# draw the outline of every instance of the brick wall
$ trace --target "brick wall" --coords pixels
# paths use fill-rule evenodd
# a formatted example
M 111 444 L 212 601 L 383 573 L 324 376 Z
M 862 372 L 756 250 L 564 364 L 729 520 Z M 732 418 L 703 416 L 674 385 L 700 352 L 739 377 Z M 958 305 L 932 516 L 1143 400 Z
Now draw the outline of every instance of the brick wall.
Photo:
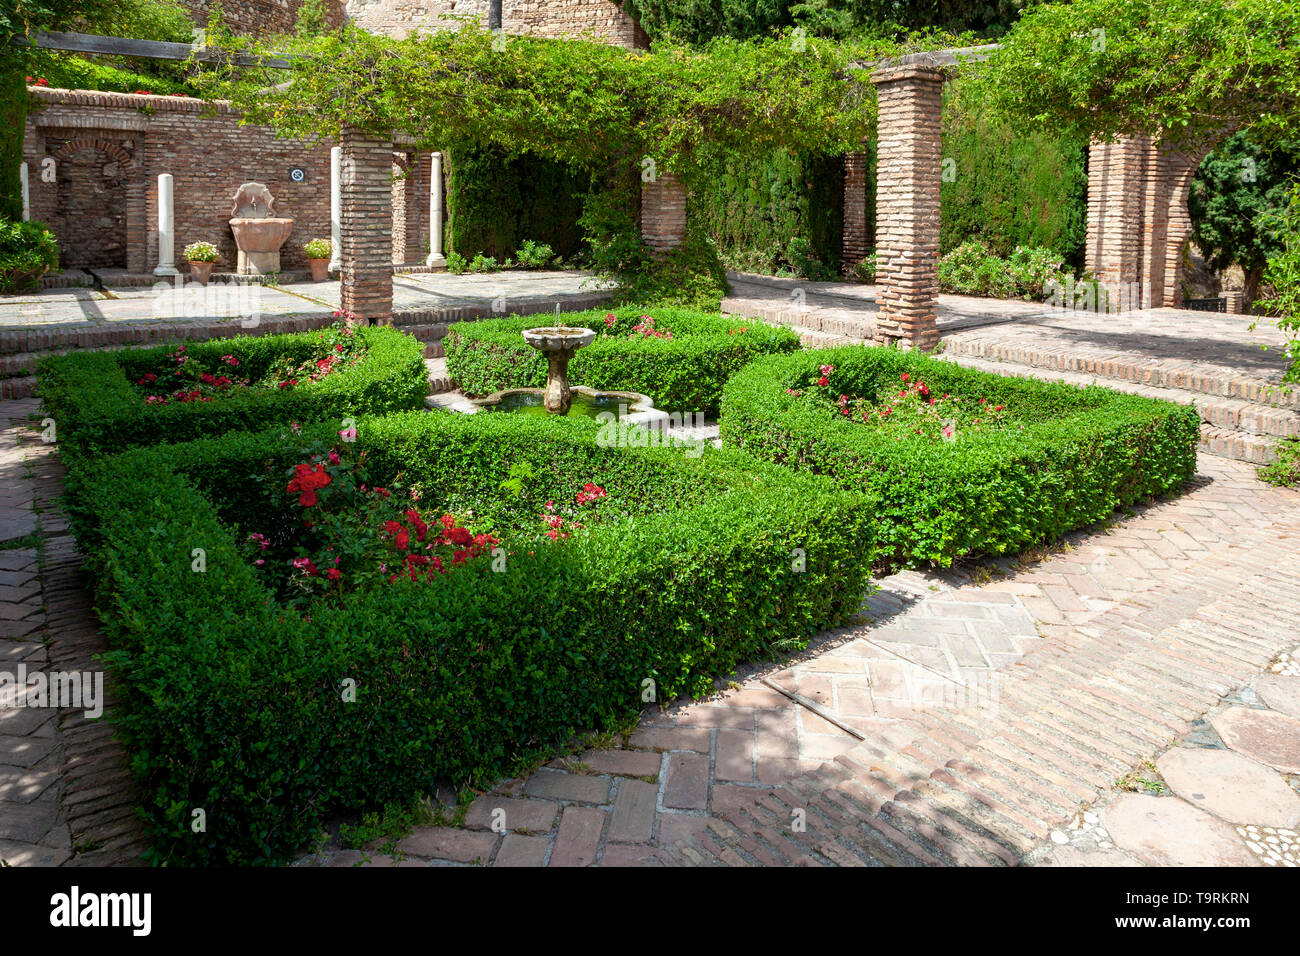
M 898 340 L 927 350 L 937 343 L 938 260 L 940 221 L 942 72 L 930 68 L 909 66 L 880 69 L 871 75 L 879 98 L 876 230 L 878 305 L 876 337 L 881 340 Z
M 279 138 L 266 128 L 239 125 L 238 116 L 222 106 L 209 116 L 201 102 L 187 98 L 41 89 L 31 91 L 34 109 L 29 115 L 24 154 L 29 166 L 32 217 L 47 222 L 59 236 L 69 266 L 119 266 L 135 272 L 149 272 L 157 262 L 157 176 L 169 172 L 174 178 L 176 255 L 179 260 L 185 245 L 202 239 L 215 243 L 223 257 L 219 268 L 235 268 L 236 248 L 228 222 L 233 195 L 244 181 L 265 182 L 276 200 L 276 213 L 295 219 L 294 232 L 281 251 L 284 270 L 308 268 L 300 246 L 311 238 L 329 236 L 329 144 L 315 146 Z M 48 184 L 41 179 L 42 159 L 56 159 L 56 181 Z M 293 166 L 306 170 L 305 182 L 294 183 L 289 176 Z

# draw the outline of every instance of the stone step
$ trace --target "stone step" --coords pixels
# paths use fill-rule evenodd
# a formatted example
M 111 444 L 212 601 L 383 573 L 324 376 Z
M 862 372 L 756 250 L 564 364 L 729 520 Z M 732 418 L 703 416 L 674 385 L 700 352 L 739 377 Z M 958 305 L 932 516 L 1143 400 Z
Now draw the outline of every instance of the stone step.
M 776 305 L 769 299 L 727 298 L 722 301 L 721 310 L 724 314 L 758 319 L 769 324 L 791 327 L 822 334 L 833 340 L 827 344 L 860 344 L 873 338 L 875 324 L 873 315 L 858 310 L 789 304 Z
M 1187 390 L 1144 385 L 1122 379 L 979 359 L 945 351 L 939 357 L 967 367 L 996 374 L 1017 376 L 1082 385 L 1097 384 L 1123 392 L 1195 406 L 1202 418 L 1201 447 L 1208 453 L 1258 464 L 1266 464 L 1275 459 L 1276 439 L 1300 436 L 1300 413 L 1291 409 L 1214 396 Z
M 27 376 L 19 376 L 0 379 L 0 399 L 17 399 L 30 397 L 36 394 L 36 376 Z
M 1177 389 L 1223 399 L 1300 410 L 1300 388 L 1285 389 L 1261 377 L 1247 377 L 1227 368 L 1187 361 L 1160 360 L 1078 344 L 1068 348 L 1055 347 L 1033 348 L 1017 343 L 1000 342 L 995 336 L 965 335 L 943 339 L 944 354 L 1061 372 L 1085 373 L 1112 382 L 1124 382 L 1158 388 Z

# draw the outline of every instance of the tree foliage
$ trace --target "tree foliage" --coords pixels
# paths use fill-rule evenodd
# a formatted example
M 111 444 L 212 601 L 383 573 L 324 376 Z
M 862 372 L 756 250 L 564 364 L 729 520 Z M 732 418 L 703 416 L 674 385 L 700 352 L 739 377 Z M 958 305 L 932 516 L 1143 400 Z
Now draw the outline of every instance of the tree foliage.
M 625 0 L 622 7 L 641 24 L 653 40 L 672 38 L 695 44 L 704 44 L 717 35 L 744 39 L 764 36 L 793 27 L 802 27 L 809 35 L 842 38 L 865 35 L 906 35 L 910 30 L 934 28 L 954 33 L 972 32 L 985 37 L 998 37 L 1011 26 L 1026 6 L 1038 0 L 847 0 Z
M 1244 297 L 1249 305 L 1255 301 L 1267 260 L 1283 252 L 1283 238 L 1270 223 L 1287 206 L 1295 175 L 1300 172 L 1300 141 L 1284 144 L 1267 152 L 1245 132 L 1236 133 L 1210 152 L 1193 177 L 1188 204 L 1193 224 L 1193 239 L 1210 267 L 1219 271 L 1238 264 L 1245 273 Z
M 1300 3 L 1278 0 L 1077 0 L 1071 3 L 1030 6 L 990 60 L 966 67 L 978 75 L 982 96 L 989 105 L 1038 128 L 1087 137 L 1107 138 L 1124 134 L 1151 134 L 1181 146 L 1209 143 L 1245 121 L 1255 122 L 1258 136 L 1288 135 L 1300 119 Z

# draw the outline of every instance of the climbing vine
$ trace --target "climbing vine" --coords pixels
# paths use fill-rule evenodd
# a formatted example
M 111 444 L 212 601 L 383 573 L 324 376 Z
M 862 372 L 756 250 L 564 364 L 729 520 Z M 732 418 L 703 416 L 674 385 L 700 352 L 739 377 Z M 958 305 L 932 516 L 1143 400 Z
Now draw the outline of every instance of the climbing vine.
M 460 143 L 491 145 L 513 154 L 525 151 L 571 165 L 600 169 L 615 161 L 639 163 L 689 179 L 711 158 L 731 151 L 756 152 L 780 146 L 822 153 L 844 152 L 857 146 L 874 126 L 875 96 L 854 63 L 899 51 L 892 41 L 842 45 L 795 35 L 751 42 L 720 38 L 701 49 L 667 45 L 648 51 L 633 51 L 598 43 L 495 36 L 471 22 L 457 31 L 388 39 L 348 27 L 335 36 L 218 39 L 226 49 L 289 54 L 291 70 L 223 68 L 209 74 L 211 92 L 229 98 L 247 122 L 269 125 L 285 135 L 315 139 L 336 137 L 344 124 L 378 135 L 407 133 L 421 145 L 445 147 Z

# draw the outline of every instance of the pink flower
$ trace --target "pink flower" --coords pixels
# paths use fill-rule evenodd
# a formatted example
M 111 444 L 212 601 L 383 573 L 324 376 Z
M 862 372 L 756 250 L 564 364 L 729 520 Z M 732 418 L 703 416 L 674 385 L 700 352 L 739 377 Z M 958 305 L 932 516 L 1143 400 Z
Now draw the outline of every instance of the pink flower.
M 351 442 L 356 440 L 358 434 L 356 427 L 349 427 L 339 431 L 338 433 L 341 439 L 346 442 Z

